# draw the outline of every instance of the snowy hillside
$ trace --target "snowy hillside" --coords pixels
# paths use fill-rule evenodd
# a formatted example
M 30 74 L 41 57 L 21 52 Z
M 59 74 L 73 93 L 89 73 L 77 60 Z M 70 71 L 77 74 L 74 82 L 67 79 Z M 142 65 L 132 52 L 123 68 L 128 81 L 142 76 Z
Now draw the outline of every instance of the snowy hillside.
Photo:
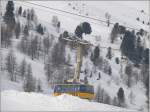
M 11 90 L 7 91 L 4 91 L 1 93 L 2 97 L 1 101 L 2 103 L 1 107 L 2 111 L 31 111 L 29 110 L 36 111 L 50 111 L 48 110 L 55 111 L 92 111 L 104 111 L 102 110 L 109 111 L 114 111 L 131 112 L 136 112 L 133 110 L 129 110 L 122 108 L 117 107 L 108 105 L 107 104 L 103 104 L 92 102 L 86 101 L 88 100 L 83 100 L 79 98 L 65 94 L 61 95 L 62 96 L 55 97 L 51 95 L 46 95 L 35 93 L 31 93 L 19 92 Z M 90 105 L 90 108 L 86 108 L 89 107 Z
M 26 1 L 14 1 L 14 12 L 16 24 L 15 29 L 10 35 L 10 45 L 7 39 L 2 42 L 0 53 L 1 59 L 0 65 L 1 69 L 0 74 L 1 78 L 2 110 L 9 111 L 9 110 L 28 111 L 32 110 L 39 111 L 53 111 L 61 110 L 65 111 L 69 110 L 78 111 L 92 110 L 97 111 L 134 111 L 132 110 L 147 112 L 148 108 L 147 88 L 148 70 L 147 64 L 143 64 L 143 60 L 147 61 L 144 54 L 149 47 L 150 34 L 148 33 L 149 29 L 149 16 L 148 5 L 149 1 L 127 1 L 129 2 L 121 1 Z M 87 79 L 88 83 L 94 86 L 94 93 L 96 97 L 93 102 L 76 97 L 64 94 L 57 97 L 52 96 L 54 89 L 54 85 L 57 83 L 64 83 L 63 81 L 70 78 L 74 73 L 74 69 L 76 66 L 76 49 L 71 45 L 65 44 L 59 40 L 62 34 L 66 31 L 71 35 L 75 35 L 75 31 L 78 25 L 84 22 L 89 22 L 92 30 L 91 34 L 87 35 L 83 34 L 83 39 L 88 41 L 94 46 L 90 46 L 84 53 L 80 76 L 81 81 Z M 128 56 L 124 56 L 125 60 L 122 59 L 122 49 L 120 49 L 126 34 L 122 33 L 117 35 L 113 43 L 111 41 L 111 36 L 115 23 L 119 23 L 127 31 L 133 32 L 136 37 L 134 41 L 135 47 L 135 55 L 143 54 L 139 63 L 135 62 Z M 3 20 L 2 29 L 4 37 L 9 37 L 9 32 Z M 123 91 L 124 100 L 122 104 L 119 103 L 118 94 L 121 87 Z M 6 1 L 2 1 L 2 15 L 4 18 L 7 4 Z M 32 85 L 34 89 L 30 91 L 26 90 L 27 82 Z M 107 22 L 106 14 L 110 14 L 110 27 L 107 26 Z M 98 58 L 95 62 L 91 58 L 98 52 Z M 23 11 L 19 15 L 19 7 L 21 6 Z M 141 37 L 140 33 L 141 29 L 145 32 Z M 13 67 L 9 66 L 9 62 L 12 62 Z M 138 49 L 138 42 L 140 42 L 140 50 Z M 27 74 L 31 75 L 31 80 L 29 79 Z M 59 26 L 54 23 L 60 22 Z M 111 51 L 109 53 L 109 47 L 111 47 Z M 9 60 L 11 56 L 13 61 Z M 142 53 L 139 52 L 143 49 Z M 17 25 L 20 27 L 17 29 Z M 17 38 L 17 32 L 19 33 Z M 95 50 L 98 47 L 98 51 Z M 13 80 L 12 74 L 14 78 Z M 41 93 L 34 93 L 39 92 Z

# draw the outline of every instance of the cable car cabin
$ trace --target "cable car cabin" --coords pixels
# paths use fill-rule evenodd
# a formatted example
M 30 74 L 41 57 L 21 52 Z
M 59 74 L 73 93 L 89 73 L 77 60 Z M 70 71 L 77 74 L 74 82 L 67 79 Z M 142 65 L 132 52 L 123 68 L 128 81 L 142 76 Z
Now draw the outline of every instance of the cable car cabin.
M 73 95 L 73 96 L 77 96 L 81 98 L 86 99 L 92 100 L 94 97 L 94 90 L 93 86 L 85 84 L 57 84 L 59 85 L 55 85 L 54 92 L 54 96 L 57 96 L 63 94 L 63 93 Z

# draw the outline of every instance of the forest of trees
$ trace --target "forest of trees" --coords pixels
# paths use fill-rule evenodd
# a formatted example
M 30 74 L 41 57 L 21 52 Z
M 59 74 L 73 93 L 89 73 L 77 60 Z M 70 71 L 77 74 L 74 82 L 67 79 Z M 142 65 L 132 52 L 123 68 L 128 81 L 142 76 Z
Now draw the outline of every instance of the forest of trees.
M 10 39 L 12 38 L 14 29 L 16 24 L 14 12 L 13 13 L 14 9 L 14 5 L 13 1 L 8 1 L 6 8 L 6 11 L 3 17 L 3 23 L 1 25 L 1 43 L 2 47 L 8 48 L 11 44 L 11 40 Z
M 145 49 L 143 44 L 142 46 L 142 43 L 141 38 L 145 38 L 143 36 L 143 30 L 139 30 L 141 31 L 137 34 L 135 34 L 135 31 L 126 31 L 121 44 L 121 48 L 120 46 L 122 54 L 128 57 L 133 63 L 138 64 L 149 64 L 149 59 L 147 58 L 149 55 L 149 49 L 147 48 Z M 146 61 L 143 60 L 147 59 L 146 60 Z
M 22 79 L 24 83 L 23 84 L 24 91 L 30 92 L 37 91 L 42 91 L 41 84 L 40 80 L 36 81 L 38 80 L 33 77 L 33 76 L 31 64 L 28 64 L 24 58 L 20 64 L 18 62 L 17 64 L 16 57 L 13 50 L 11 49 L 8 53 L 6 59 L 5 58 L 5 63 L 6 63 L 4 67 L 6 71 L 7 71 L 11 81 L 18 82 L 18 80 L 21 78 Z
M 97 89 L 96 94 L 95 101 L 102 103 L 109 104 L 122 107 L 126 107 L 125 96 L 124 91 L 122 87 L 119 88 L 116 96 L 112 99 L 107 93 L 104 88 L 103 88 L 99 85 Z

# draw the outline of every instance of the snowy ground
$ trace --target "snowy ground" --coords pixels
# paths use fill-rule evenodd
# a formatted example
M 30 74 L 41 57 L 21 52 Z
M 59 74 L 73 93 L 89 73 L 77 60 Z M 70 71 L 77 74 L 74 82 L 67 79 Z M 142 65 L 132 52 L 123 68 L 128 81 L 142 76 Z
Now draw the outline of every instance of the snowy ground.
M 46 78 L 44 72 L 44 63 L 37 60 L 32 60 L 27 56 L 22 53 L 20 53 L 16 47 L 18 40 L 14 39 L 13 42 L 13 47 L 15 54 L 17 58 L 17 62 L 19 63 L 25 58 L 28 63 L 31 63 L 34 77 L 42 80 L 43 87 L 45 95 L 41 94 L 31 93 L 17 92 L 22 90 L 22 83 L 8 81 L 7 75 L 3 75 L 2 80 L 2 109 L 7 111 L 12 110 L 16 110 L 20 111 L 25 110 L 39 110 L 43 111 L 52 110 L 50 111 L 57 110 L 64 110 L 62 111 L 71 110 L 79 110 L 86 111 L 84 110 L 93 111 L 91 110 L 99 111 L 103 111 L 108 109 L 108 111 L 120 111 L 122 112 L 126 110 L 121 108 L 103 104 L 91 102 L 77 98 L 72 96 L 64 95 L 57 97 L 56 98 L 49 94 L 51 93 L 46 81 Z M 106 27 L 106 24 L 84 18 L 79 17 L 67 14 L 49 10 L 38 6 L 33 5 L 18 1 L 15 1 L 15 6 L 17 7 L 21 5 L 25 8 L 35 8 L 36 13 L 40 22 L 48 28 L 49 32 L 57 36 L 59 35 L 51 25 L 51 20 L 53 15 L 57 15 L 59 20 L 61 21 L 61 30 L 67 30 L 73 34 L 77 25 L 84 21 L 91 23 L 92 30 L 92 34 L 83 38 L 88 40 L 95 45 L 98 45 L 115 48 L 119 49 L 120 45 L 120 41 L 117 41 L 117 44 L 110 44 L 109 36 L 112 29 L 112 27 Z M 149 18 L 146 14 L 148 12 L 147 2 L 137 2 L 137 5 L 132 5 L 136 2 L 122 2 L 118 1 L 114 2 L 106 1 L 108 2 L 87 2 L 79 1 L 77 8 L 81 9 L 80 3 L 85 3 L 86 5 L 84 10 L 82 10 L 81 14 L 89 13 L 89 17 L 93 17 L 105 20 L 105 13 L 107 12 L 111 13 L 111 22 L 118 22 L 121 24 L 138 29 L 141 28 L 148 30 L 148 27 L 140 22 L 137 22 L 135 18 L 139 16 L 141 20 L 147 22 Z M 113 70 L 112 77 L 110 77 L 106 74 L 100 71 L 101 73 L 101 81 L 97 81 L 97 75 L 99 71 L 97 71 L 93 78 L 89 79 L 90 83 L 96 86 L 100 84 L 107 92 L 112 98 L 117 94 L 119 87 L 123 87 L 124 88 L 127 101 L 129 108 L 139 109 L 141 106 L 144 107 L 146 99 L 144 86 L 140 82 L 138 83 L 130 89 L 124 84 L 120 78 L 120 65 L 115 64 L 115 58 L 113 58 L 112 61 L 109 61 L 110 65 L 111 65 Z M 35 3 L 45 6 L 59 9 L 64 10 L 75 13 L 79 13 L 78 11 L 74 11 L 71 7 L 68 6 L 68 2 L 62 1 L 51 1 L 47 2 L 41 1 L 36 1 Z M 83 68 L 87 68 L 92 71 L 92 63 L 89 59 L 85 58 L 83 61 Z M 135 105 L 130 105 L 128 95 L 132 90 L 135 95 Z M 68 50 L 67 52 L 72 56 L 72 64 L 76 63 L 75 60 L 75 53 Z M 8 52 L 8 49 L 2 49 L 2 53 L 5 58 Z M 102 49 L 101 56 L 105 57 L 107 51 Z M 93 35 L 101 36 L 101 40 L 97 41 Z M 115 57 L 120 57 L 120 51 L 114 53 Z M 140 12 L 141 9 L 144 9 L 146 13 L 142 15 Z M 74 5 L 78 2 L 72 2 Z M 117 80 L 118 78 L 118 85 L 116 84 Z M 10 90 L 18 90 L 16 91 L 8 91 Z M 109 84 L 106 82 L 110 82 Z
M 2 97 L 1 102 L 2 105 L 1 106 L 2 111 L 39 111 L 76 111 L 112 111 L 129 112 L 136 112 L 133 110 L 129 110 L 122 108 L 117 107 L 108 105 L 107 104 L 103 104 L 92 102 L 90 102 L 86 100 L 80 99 L 80 98 L 69 95 L 64 94 L 60 96 L 56 97 L 55 97 L 51 95 L 45 95 L 36 93 L 32 93 L 20 92 L 12 90 L 8 90 L 10 91 L 3 91 L 1 94 Z

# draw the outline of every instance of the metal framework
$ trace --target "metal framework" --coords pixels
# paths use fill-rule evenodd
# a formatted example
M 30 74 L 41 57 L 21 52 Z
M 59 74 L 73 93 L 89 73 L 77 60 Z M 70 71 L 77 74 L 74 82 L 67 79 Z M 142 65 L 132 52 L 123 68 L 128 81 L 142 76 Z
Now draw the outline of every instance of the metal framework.
M 77 49 L 77 63 L 75 69 L 74 77 L 73 80 L 68 80 L 68 82 L 75 82 L 80 83 L 80 79 L 79 81 L 81 68 L 83 56 L 83 47 L 87 46 L 85 47 L 89 46 L 88 47 L 92 45 L 92 44 L 87 41 L 79 40 L 75 40 L 77 39 L 73 40 L 69 38 L 62 38 L 63 40 L 73 43 L 74 45 Z

